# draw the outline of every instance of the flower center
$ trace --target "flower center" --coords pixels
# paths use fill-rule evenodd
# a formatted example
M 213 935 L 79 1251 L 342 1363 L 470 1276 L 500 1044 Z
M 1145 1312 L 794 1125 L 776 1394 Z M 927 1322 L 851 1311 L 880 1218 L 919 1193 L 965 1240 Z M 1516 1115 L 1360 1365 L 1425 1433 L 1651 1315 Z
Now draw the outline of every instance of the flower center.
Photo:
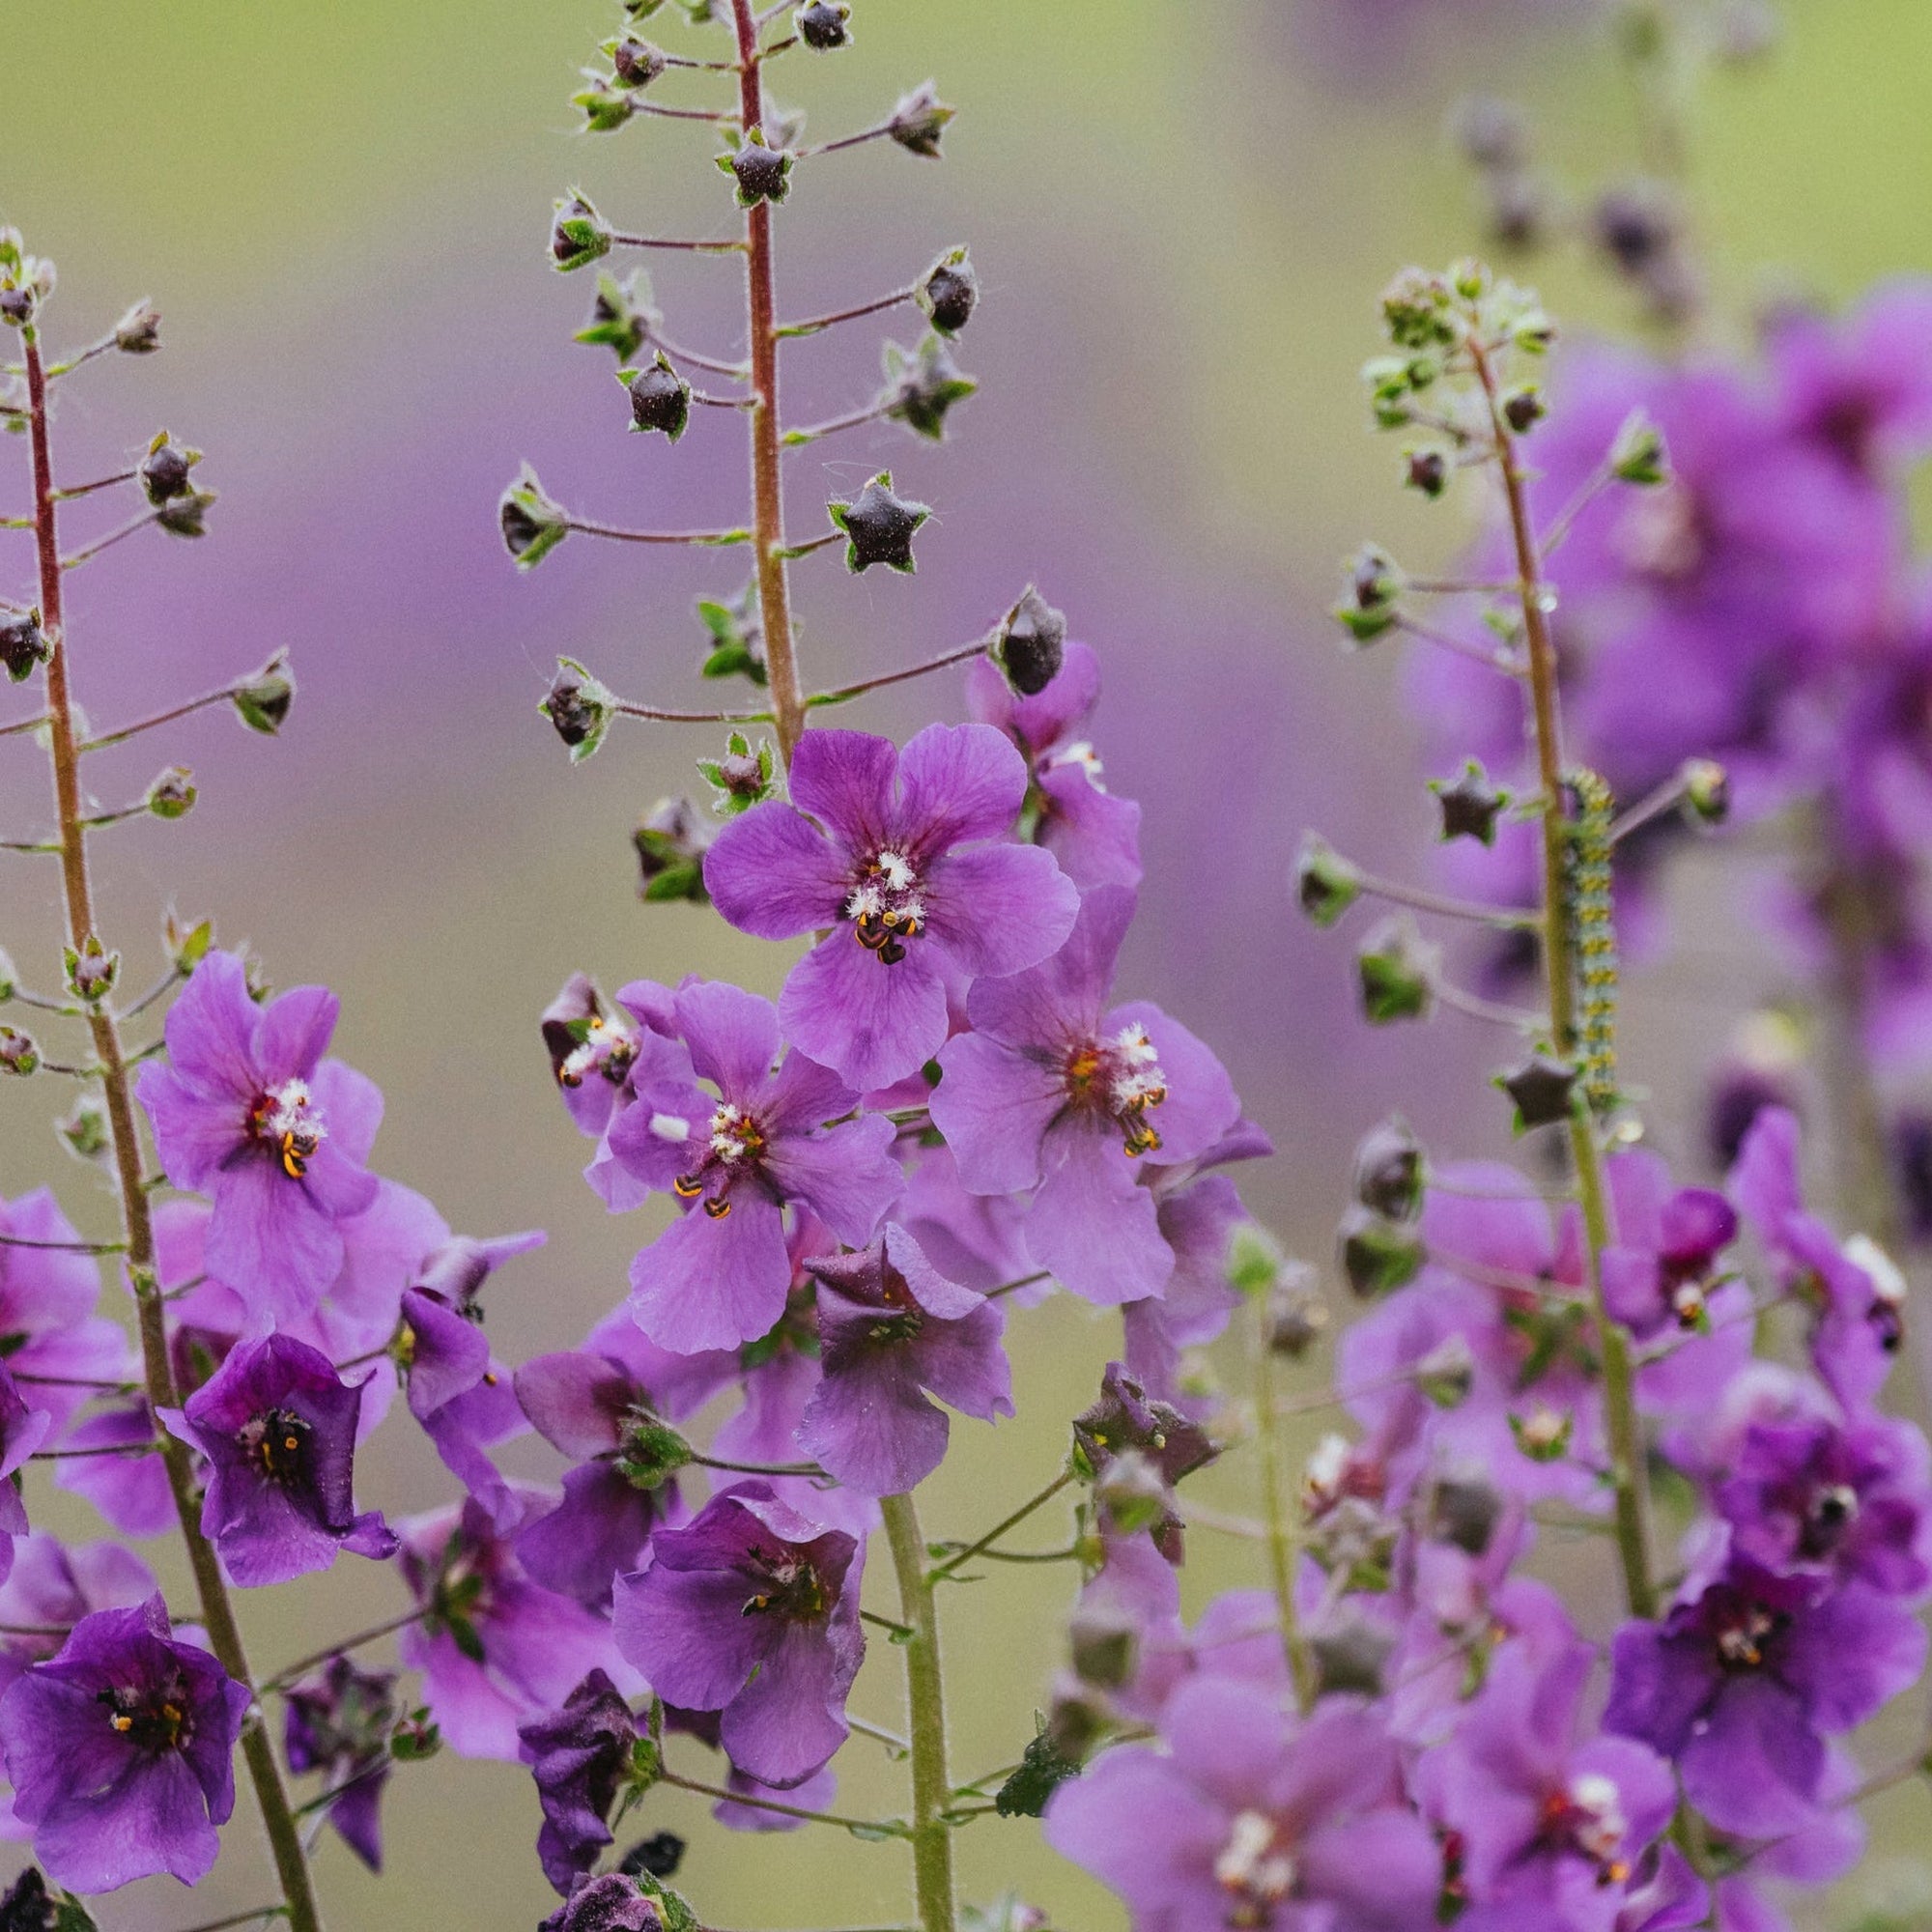
M 1618 1855 L 1628 1829 L 1617 1785 L 1605 1776 L 1585 1773 L 1571 1779 L 1567 1786 L 1549 1793 L 1544 1804 L 1545 1828 L 1548 1837 L 1569 1843 L 1596 1867 L 1600 1885 L 1620 1884 L 1629 1877 L 1629 1866 Z
M 236 1437 L 243 1452 L 271 1483 L 285 1490 L 296 1488 L 306 1477 L 312 1424 L 291 1409 L 279 1406 L 246 1422 Z
M 844 915 L 854 923 L 855 939 L 889 966 L 906 957 L 904 942 L 917 936 L 925 924 L 925 910 L 914 866 L 905 855 L 889 849 L 878 852 L 859 877 L 847 898 Z
M 587 1078 L 597 1074 L 614 1086 L 622 1085 L 639 1051 L 639 1036 L 614 1016 L 594 1015 L 583 1022 L 583 1038 L 558 1065 L 556 1078 L 561 1086 L 571 1089 L 580 1088 Z
M 1160 1149 L 1161 1136 L 1146 1120 L 1147 1111 L 1159 1106 L 1167 1096 L 1166 1080 L 1153 1045 L 1144 1028 L 1130 1024 L 1110 1039 L 1091 1041 L 1075 1050 L 1065 1063 L 1065 1077 L 1070 1097 L 1077 1103 L 1108 1115 L 1120 1127 L 1129 1158 Z
M 178 1676 L 161 1687 L 147 1690 L 118 1687 L 99 1692 L 97 1700 L 108 1709 L 110 1728 L 141 1749 L 156 1754 L 185 1748 L 194 1735 L 189 1700 Z
M 1726 1668 L 1740 1671 L 1759 1668 L 1764 1662 L 1766 1643 L 1778 1630 L 1780 1620 L 1772 1612 L 1759 1605 L 1740 1605 L 1723 1616 L 1713 1633 L 1719 1660 Z
M 705 1196 L 703 1209 L 710 1218 L 723 1220 L 732 1211 L 727 1190 L 740 1176 L 753 1171 L 768 1143 L 762 1125 L 755 1117 L 729 1102 L 722 1102 L 714 1112 L 708 1128 L 708 1144 L 697 1168 L 674 1178 L 673 1186 L 678 1196 L 688 1200 Z M 654 1118 L 652 1127 L 658 1130 L 658 1121 Z
M 327 1134 L 327 1124 L 304 1081 L 292 1079 L 258 1097 L 250 1113 L 249 1127 L 254 1138 L 274 1148 L 286 1176 L 293 1179 L 302 1179 L 311 1160 Z
M 782 1555 L 753 1550 L 750 1558 L 753 1569 L 762 1573 L 763 1584 L 743 1605 L 741 1613 L 747 1616 L 771 1614 L 791 1622 L 813 1622 L 825 1617 L 831 1604 L 823 1581 L 810 1561 L 790 1552 Z
M 1858 1494 L 1850 1486 L 1839 1484 L 1821 1488 L 1814 1492 L 1805 1511 L 1801 1548 L 1804 1556 L 1816 1558 L 1831 1554 L 1859 1516 Z
M 1295 1861 L 1282 1841 L 1275 1822 L 1261 1811 L 1245 1810 L 1236 1816 L 1230 1834 L 1212 1866 L 1216 1883 L 1229 1894 L 1231 1905 L 1225 1923 L 1233 1928 L 1265 1928 L 1274 1922 L 1273 1907 L 1293 1891 L 1297 1875 Z

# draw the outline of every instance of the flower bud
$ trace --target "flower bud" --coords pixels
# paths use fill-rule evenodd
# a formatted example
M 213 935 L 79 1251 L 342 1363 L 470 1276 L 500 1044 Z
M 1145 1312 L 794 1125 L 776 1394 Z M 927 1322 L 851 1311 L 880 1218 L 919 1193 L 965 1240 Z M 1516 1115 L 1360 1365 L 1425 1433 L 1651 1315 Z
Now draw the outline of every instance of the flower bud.
M 571 97 L 571 103 L 584 113 L 586 132 L 614 132 L 632 118 L 634 107 L 632 92 L 602 76 L 593 76 L 588 85 Z
M 184 979 L 189 976 L 213 948 L 214 933 L 213 921 L 182 922 L 170 906 L 164 920 L 161 938 L 164 953 L 178 976 Z
M 433 1719 L 427 1707 L 418 1707 L 397 1721 L 389 1734 L 388 1745 L 390 1754 L 398 1763 L 418 1762 L 434 1756 L 440 1750 L 442 1743 L 440 1727 Z
M 131 304 L 116 323 L 113 333 L 116 350 L 124 354 L 143 355 L 156 352 L 159 347 L 160 314 L 146 298 Z
M 928 80 L 905 96 L 896 103 L 890 125 L 891 138 L 907 151 L 917 156 L 935 158 L 940 156 L 942 132 L 954 116 L 956 109 L 940 101 L 933 82 Z
M 198 538 L 206 534 L 206 515 L 216 499 L 216 492 L 190 487 L 157 509 L 156 521 L 159 527 L 171 534 L 185 538 Z
M 613 1465 L 636 1490 L 656 1491 L 695 1460 L 693 1447 L 677 1431 L 654 1416 L 639 1413 L 630 1417 Z
M 676 1833 L 667 1831 L 659 1831 L 632 1847 L 623 1856 L 617 1868 L 629 1876 L 650 1876 L 664 1881 L 674 1877 L 685 1857 L 686 1841 Z
M 173 442 L 164 429 L 156 435 L 137 469 L 137 474 L 150 502 L 158 507 L 188 493 L 191 486 L 190 471 L 201 453 Z
M 886 414 L 932 441 L 943 440 L 946 416 L 952 407 L 976 393 L 979 384 L 959 369 L 943 338 L 935 332 L 926 336 L 915 352 L 889 341 L 883 351 L 888 388 Z
M 639 90 L 646 88 L 666 71 L 669 62 L 663 50 L 647 42 L 629 35 L 605 44 L 605 49 L 611 61 L 615 79 L 625 88 Z
M 812 0 L 810 4 L 800 9 L 794 16 L 794 25 L 799 37 L 808 47 L 820 52 L 841 48 L 850 44 L 851 37 L 848 24 L 852 9 L 846 0 Z
M 51 655 L 51 649 L 40 626 L 37 611 L 0 616 L 0 661 L 12 682 L 22 682 Z
M 1681 213 L 1671 192 L 1657 183 L 1634 182 L 1609 189 L 1599 199 L 1592 217 L 1597 243 L 1623 274 L 1634 279 L 1645 278 L 1676 245 L 1681 229 Z
M 686 798 L 662 799 L 639 822 L 632 837 L 640 866 L 639 896 L 650 903 L 683 899 L 700 903 L 708 899 L 703 878 L 703 857 L 715 835 Z
M 734 817 L 776 795 L 777 757 L 770 742 L 761 739 L 754 750 L 743 733 L 735 731 L 728 736 L 725 755 L 719 759 L 698 761 L 699 772 L 715 789 L 714 809 L 724 817 Z
M 1269 1294 L 1266 1305 L 1266 1345 L 1273 1353 L 1299 1361 L 1321 1341 L 1330 1322 L 1327 1307 L 1313 1287 L 1313 1272 L 1303 1264 L 1294 1264 Z
M 916 571 L 911 539 L 931 514 L 928 507 L 895 496 L 891 472 L 885 471 L 872 478 L 855 500 L 835 499 L 827 505 L 832 521 L 848 538 L 846 559 L 849 572 L 858 575 L 877 563 L 905 575 Z
M 1403 479 L 1406 487 L 1413 489 L 1430 500 L 1438 499 L 1445 492 L 1452 472 L 1451 460 L 1448 452 L 1437 446 L 1426 445 L 1405 450 Z
M 251 729 L 266 735 L 275 735 L 287 721 L 296 688 L 287 652 L 277 652 L 261 669 L 236 690 L 231 700 L 242 723 Z
M 1668 479 L 1667 455 L 1662 432 L 1643 409 L 1637 408 L 1627 416 L 1620 427 L 1607 457 L 1609 469 L 1618 481 L 1641 487 L 1655 487 Z
M 1038 1799 L 1038 1810 L 1025 1811 L 1016 1804 L 1009 1815 L 1038 1815 L 1053 1788 L 1076 1772 L 1094 1747 L 1114 1725 L 1113 1714 L 1102 1695 L 1073 1684 L 1057 1684 L 1043 1732 L 1027 1747 L 1022 1767 L 1035 1773 L 1036 1781 L 1044 1784 Z M 1018 1781 L 1018 1773 L 1000 1793 L 1003 1800 Z
M 558 669 L 547 696 L 537 708 L 549 719 L 569 752 L 572 763 L 581 763 L 596 753 L 616 712 L 615 696 L 576 660 L 558 659 Z
M 1443 276 L 1411 267 L 1401 271 L 1386 287 L 1379 300 L 1383 324 L 1391 342 L 1399 349 L 1428 351 L 1456 345 L 1462 327 L 1454 311 L 1454 294 Z
M 1132 1679 L 1138 1661 L 1139 1626 L 1122 1608 L 1085 1602 L 1075 1611 L 1067 1629 L 1074 1675 L 1084 1684 L 1105 1690 L 1119 1690 Z
M 99 1161 L 111 1146 L 110 1126 L 104 1102 L 98 1094 L 83 1093 L 66 1117 L 57 1123 L 56 1130 L 61 1141 L 75 1157 L 90 1163 Z
M 1550 1463 L 1561 1460 L 1568 1454 L 1574 1431 L 1574 1417 L 1568 1413 L 1541 1405 L 1525 1417 L 1511 1413 L 1508 1419 L 1511 1432 L 1520 1452 L 1529 1461 L 1539 1463 Z
M 192 773 L 187 768 L 176 766 L 166 769 L 152 781 L 145 795 L 146 810 L 158 818 L 171 821 L 182 818 L 194 807 L 199 792 L 192 781 Z
M 1067 628 L 1065 616 L 1043 599 L 1031 584 L 1005 617 L 990 654 L 1012 691 L 1020 696 L 1033 696 L 1043 691 L 1061 671 Z
M 734 154 L 718 157 L 718 166 L 736 180 L 738 205 L 749 210 L 761 202 L 781 203 L 788 197 L 793 156 L 781 146 L 768 146 L 762 131 L 754 127 Z
M 952 249 L 931 268 L 916 291 L 917 301 L 938 333 L 949 338 L 958 334 L 971 319 L 979 300 L 979 281 L 964 246 Z
M 568 516 L 563 507 L 546 495 L 533 469 L 527 463 L 499 500 L 499 526 L 505 546 L 520 570 L 531 570 L 564 538 L 568 530 Z
M 1302 911 L 1319 928 L 1332 927 L 1356 900 L 1360 894 L 1359 873 L 1317 834 L 1305 834 L 1296 867 L 1297 899 Z
M 1366 644 L 1394 627 L 1404 577 L 1392 558 L 1373 543 L 1364 547 L 1351 561 L 1349 584 L 1342 601 L 1334 608 L 1333 615 L 1348 629 L 1357 644 Z
M 1169 1488 L 1158 1469 L 1138 1449 L 1126 1448 L 1113 1458 L 1094 1483 L 1094 1495 L 1112 1529 L 1126 1536 L 1157 1526 L 1168 1515 L 1172 1501 Z
M 1236 1225 L 1230 1236 L 1224 1270 L 1229 1286 L 1250 1301 L 1271 1293 L 1288 1264 L 1284 1252 L 1271 1235 L 1258 1223 L 1244 1220 Z
M 1309 1648 L 1316 1667 L 1318 1694 L 1350 1694 L 1378 1697 L 1383 1690 L 1383 1669 L 1396 1642 L 1393 1633 L 1362 1616 L 1345 1613 L 1346 1619 L 1338 1628 L 1313 1634 Z
M 1369 1131 L 1357 1146 L 1354 1158 L 1353 1184 L 1356 1200 L 1364 1207 L 1394 1221 L 1412 1221 L 1420 1212 L 1424 1197 L 1425 1158 L 1422 1147 L 1400 1115 L 1391 1117 Z
M 1440 964 L 1439 949 L 1423 941 L 1412 920 L 1406 915 L 1396 915 L 1379 923 L 1364 939 L 1356 963 L 1364 1015 L 1371 1024 L 1382 1025 L 1408 1019 L 1428 1019 L 1435 1007 L 1434 985 Z
M 1419 1392 L 1434 1406 L 1442 1409 L 1455 1409 L 1468 1398 L 1473 1386 L 1475 1361 L 1466 1337 L 1451 1333 L 1416 1362 L 1411 1377 Z
M 700 674 L 710 679 L 741 674 L 762 688 L 768 679 L 756 581 L 752 582 L 735 598 L 727 600 L 699 600 L 696 609 L 710 639 Z
M 1685 763 L 1680 774 L 1684 788 L 1684 803 L 1687 813 L 1699 825 L 1709 828 L 1722 824 L 1729 815 L 1730 798 L 1728 774 L 1725 767 L 1716 761 L 1704 758 L 1691 758 Z
M 1510 390 L 1502 399 L 1501 412 L 1510 429 L 1518 435 L 1528 433 L 1548 412 L 1540 385 L 1533 384 L 1524 384 Z
M 66 981 L 69 990 L 86 1005 L 98 1005 L 112 990 L 118 979 L 121 958 L 118 952 L 107 951 L 98 936 L 90 933 L 80 948 L 66 947 L 63 953 Z
M 1571 1064 L 1539 1052 L 1514 1069 L 1496 1077 L 1494 1084 L 1512 1099 L 1516 1108 L 1516 1132 L 1521 1133 L 1571 1119 L 1578 1072 Z
M 572 339 L 579 344 L 612 348 L 621 365 L 633 363 L 653 330 L 662 324 L 662 316 L 652 303 L 652 287 L 646 271 L 638 268 L 621 281 L 605 270 L 600 270 L 589 316 Z
M 33 1074 L 41 1065 L 38 1045 L 30 1036 L 9 1026 L 0 1025 L 0 1074 L 25 1076 Z
M 1426 1248 L 1416 1232 L 1358 1205 L 1347 1211 L 1337 1232 L 1340 1265 L 1352 1293 L 1361 1299 L 1371 1299 L 1406 1285 L 1418 1273 L 1426 1258 Z
M 1440 808 L 1440 838 L 1444 843 L 1459 838 L 1469 838 L 1488 847 L 1494 844 L 1496 820 L 1513 800 L 1510 792 L 1492 784 L 1481 762 L 1470 758 L 1462 774 L 1454 780 L 1431 780 L 1429 785 Z
M 560 272 L 570 272 L 607 255 L 612 244 L 612 232 L 589 201 L 581 192 L 574 190 L 554 204 L 554 220 L 549 241 L 549 252 L 554 267 Z
M 1504 1500 L 1499 1491 L 1480 1475 L 1461 1478 L 1446 1478 L 1436 1483 L 1430 1496 L 1428 1527 L 1431 1537 L 1450 1544 L 1475 1558 L 1486 1553 L 1504 1512 Z
M 673 445 L 684 435 L 690 416 L 691 389 L 661 350 L 650 366 L 640 370 L 619 369 L 617 378 L 629 391 L 635 433 L 663 433 Z

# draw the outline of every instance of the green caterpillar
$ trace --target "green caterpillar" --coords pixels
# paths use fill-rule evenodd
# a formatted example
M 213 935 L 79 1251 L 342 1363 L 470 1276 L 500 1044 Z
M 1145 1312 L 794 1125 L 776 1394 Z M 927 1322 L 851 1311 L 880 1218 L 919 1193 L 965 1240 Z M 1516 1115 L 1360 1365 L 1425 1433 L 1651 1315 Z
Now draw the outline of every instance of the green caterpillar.
M 1620 972 L 1614 923 L 1611 826 L 1615 803 L 1607 782 L 1593 771 L 1577 767 L 1565 776 L 1577 802 L 1577 815 L 1570 825 L 1566 871 L 1566 918 L 1580 988 L 1577 1052 L 1581 1091 L 1592 1112 L 1603 1117 L 1618 1104 L 1615 1033 Z

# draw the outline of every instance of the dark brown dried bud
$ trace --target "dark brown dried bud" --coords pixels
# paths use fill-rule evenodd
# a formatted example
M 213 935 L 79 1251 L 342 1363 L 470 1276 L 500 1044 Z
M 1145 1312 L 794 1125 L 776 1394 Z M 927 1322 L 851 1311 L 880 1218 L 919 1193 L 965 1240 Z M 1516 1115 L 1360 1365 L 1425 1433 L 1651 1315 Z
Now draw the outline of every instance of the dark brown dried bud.
M 991 654 L 1012 690 L 1021 696 L 1033 696 L 1045 689 L 1062 668 L 1067 626 L 1065 616 L 1050 605 L 1030 585 L 1005 619 Z

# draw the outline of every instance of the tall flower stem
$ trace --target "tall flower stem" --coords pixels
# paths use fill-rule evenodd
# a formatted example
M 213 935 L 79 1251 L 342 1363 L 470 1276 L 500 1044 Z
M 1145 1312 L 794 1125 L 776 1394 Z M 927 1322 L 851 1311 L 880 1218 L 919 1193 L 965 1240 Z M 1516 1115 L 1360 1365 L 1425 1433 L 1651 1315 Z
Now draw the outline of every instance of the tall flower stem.
M 1541 814 L 1544 884 L 1541 907 L 1541 939 L 1554 1041 L 1558 1053 L 1573 1054 L 1577 1045 L 1577 969 L 1568 915 L 1568 860 L 1572 819 L 1566 799 L 1558 672 L 1540 551 L 1531 523 L 1518 443 L 1504 416 L 1494 365 L 1482 342 L 1472 339 L 1469 352 L 1487 403 L 1517 562 L 1520 611 L 1528 656 L 1529 726 L 1536 753 L 1543 808 Z M 1617 1540 L 1628 1606 L 1636 1617 L 1655 1615 L 1656 1594 L 1649 1558 L 1648 1493 L 1628 1335 L 1607 1310 L 1602 1276 L 1602 1255 L 1613 1239 L 1602 1154 L 1593 1123 L 1578 1101 L 1567 1127 L 1585 1232 L 1585 1264 L 1600 1350 L 1614 1489 Z
M 36 330 L 30 326 L 24 332 L 42 630 L 49 650 L 46 666 L 48 728 L 69 942 L 77 952 L 98 933 L 89 869 L 63 605 L 64 575 L 58 541 L 46 377 Z M 156 1410 L 180 1405 L 169 1355 L 164 1308 L 156 1268 L 148 1186 L 127 1060 L 116 1016 L 105 999 L 88 1003 L 87 1015 L 108 1117 L 125 1236 L 126 1268 L 137 1302 L 146 1393 Z M 212 1650 L 230 1677 L 255 1691 L 248 1662 L 216 1554 L 199 1530 L 201 1500 L 187 1445 L 163 1431 L 161 1454 Z M 300 1836 L 259 1703 L 242 1731 L 242 1749 L 278 1873 L 291 1932 L 320 1932 L 323 1924 Z
M 1256 1360 L 1256 1398 L 1262 1497 L 1266 1545 L 1283 1645 L 1298 1705 L 1304 1714 L 1313 1706 L 1318 1689 L 1314 1661 L 1300 1624 L 1294 1594 L 1294 1546 L 1288 1520 L 1286 1485 L 1274 1350 L 1269 1345 L 1264 1315 L 1256 1310 L 1256 1333 L 1251 1342 Z
M 775 292 L 771 203 L 760 199 L 746 212 L 746 262 L 751 351 L 751 429 L 757 581 L 768 676 L 781 753 L 787 764 L 805 724 L 805 698 L 798 671 L 791 619 L 785 549 L 780 409 L 779 342 Z M 762 127 L 765 116 L 758 17 L 750 0 L 732 0 L 738 52 L 742 125 L 747 131 Z
M 952 1802 L 940 1642 L 933 1580 L 927 1571 L 926 1549 L 912 1494 L 883 1497 L 880 1508 L 897 1579 L 902 1617 L 914 1634 L 904 1643 L 913 1794 L 913 1852 L 917 1901 L 922 1932 L 955 1932 L 955 1908 L 952 1834 L 943 1815 Z

